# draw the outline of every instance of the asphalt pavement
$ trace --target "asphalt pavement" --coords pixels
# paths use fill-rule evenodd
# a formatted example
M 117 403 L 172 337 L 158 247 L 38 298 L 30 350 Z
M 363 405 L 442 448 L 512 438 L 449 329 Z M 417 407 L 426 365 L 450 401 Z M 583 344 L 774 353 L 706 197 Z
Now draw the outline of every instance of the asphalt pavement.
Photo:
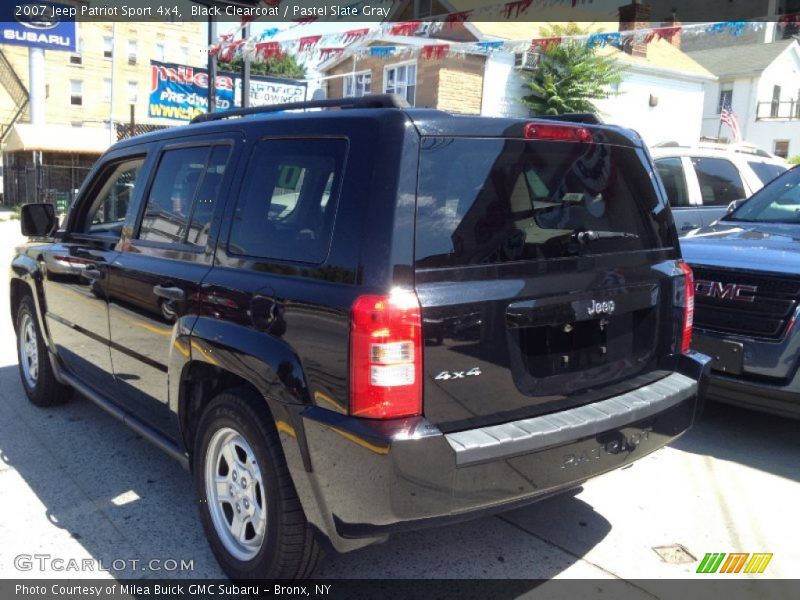
M 732 577 L 696 574 L 699 561 L 709 552 L 773 553 L 765 573 L 735 577 L 795 578 L 800 560 L 800 518 L 800 422 L 713 404 L 694 429 L 674 443 L 627 468 L 590 481 L 576 494 L 553 498 L 514 512 L 447 527 L 396 535 L 387 542 L 346 555 L 329 556 L 317 576 L 325 578 L 540 578 L 623 579 L 645 587 L 644 579 Z M 8 281 L 0 280 L 0 460 L 0 578 L 224 577 L 206 543 L 197 515 L 190 475 L 167 456 L 80 395 L 64 406 L 41 410 L 29 404 L 19 383 L 14 336 L 8 308 Z M 0 259 L 8 264 L 15 244 L 21 242 L 17 221 L 0 221 Z

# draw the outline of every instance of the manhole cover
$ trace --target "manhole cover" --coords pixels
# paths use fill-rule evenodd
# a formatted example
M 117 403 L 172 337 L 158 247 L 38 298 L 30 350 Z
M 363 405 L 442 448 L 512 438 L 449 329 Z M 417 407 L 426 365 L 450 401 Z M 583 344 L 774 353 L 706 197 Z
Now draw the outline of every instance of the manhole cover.
M 673 545 L 661 546 L 652 548 L 660 557 L 664 562 L 672 564 L 684 564 L 696 562 L 697 560 L 685 547 L 679 544 L 675 544 Z

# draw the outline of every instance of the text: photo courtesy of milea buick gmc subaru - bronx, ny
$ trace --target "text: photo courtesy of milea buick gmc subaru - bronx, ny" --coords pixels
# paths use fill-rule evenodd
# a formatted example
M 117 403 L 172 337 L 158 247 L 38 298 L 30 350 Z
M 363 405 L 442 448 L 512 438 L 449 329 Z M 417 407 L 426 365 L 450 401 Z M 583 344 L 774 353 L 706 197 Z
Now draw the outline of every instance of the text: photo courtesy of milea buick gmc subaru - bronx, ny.
M 406 106 L 395 96 L 370 96 L 235 111 L 198 117 L 191 125 L 124 140 L 114 146 L 95 164 L 60 230 L 50 204 L 26 205 L 22 211 L 22 231 L 31 238 L 13 257 L 10 287 L 22 382 L 30 400 L 39 407 L 63 402 L 74 389 L 107 409 L 192 470 L 204 531 L 221 566 L 232 579 L 305 577 L 313 571 L 323 548 L 344 553 L 384 539 L 392 533 L 507 510 L 577 486 L 595 475 L 627 465 L 668 443 L 692 426 L 709 357 L 690 351 L 694 297 L 691 271 L 683 261 L 666 195 L 640 137 L 629 130 L 581 121 L 466 117 Z

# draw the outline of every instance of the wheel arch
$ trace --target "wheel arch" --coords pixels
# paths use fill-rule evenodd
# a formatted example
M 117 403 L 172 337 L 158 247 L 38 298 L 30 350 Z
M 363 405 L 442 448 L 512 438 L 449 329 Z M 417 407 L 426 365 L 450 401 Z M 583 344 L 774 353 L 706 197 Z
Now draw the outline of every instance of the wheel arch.
M 46 306 L 43 291 L 42 281 L 43 275 L 38 261 L 32 257 L 24 254 L 17 254 L 13 259 L 11 265 L 11 276 L 9 284 L 9 304 L 10 314 L 15 333 L 16 333 L 16 320 L 20 302 L 24 296 L 28 295 L 32 297 L 36 310 L 36 317 L 43 337 L 48 348 L 52 350 L 52 342 L 44 315 Z
M 198 418 L 212 398 L 223 390 L 238 387 L 249 388 L 261 398 L 279 434 L 291 470 L 298 466 L 290 461 L 289 452 L 301 448 L 301 469 L 309 469 L 300 413 L 311 404 L 305 375 L 298 358 L 285 343 L 267 334 L 239 324 L 220 321 L 206 317 L 199 317 L 189 333 L 175 337 L 170 364 L 170 402 L 178 420 L 185 448 L 191 455 Z
M 189 352 L 177 353 L 182 360 L 180 366 L 172 364 L 169 373 L 176 373 L 176 378 L 170 377 L 170 398 L 176 398 L 176 410 L 184 446 L 190 456 L 189 465 L 193 463 L 191 458 L 200 417 L 208 404 L 219 392 L 235 388 L 246 388 L 257 394 L 275 427 L 289 472 L 308 521 L 327 538 L 334 529 L 330 517 L 326 514 L 312 474 L 312 468 L 301 414 L 309 405 L 304 376 L 301 387 L 304 393 L 298 393 L 297 376 L 288 386 L 277 373 L 301 373 L 298 359 L 285 344 L 256 331 L 229 323 L 215 322 L 216 335 L 195 335 L 197 329 L 182 342 L 189 347 Z M 230 334 L 240 328 L 241 343 L 236 345 L 225 344 L 224 340 L 233 338 L 219 332 L 220 328 Z M 258 352 L 245 341 L 252 334 L 260 341 Z M 292 369 L 278 366 L 292 360 Z M 297 402 L 300 397 L 307 402 Z M 200 333 L 205 329 L 201 323 Z

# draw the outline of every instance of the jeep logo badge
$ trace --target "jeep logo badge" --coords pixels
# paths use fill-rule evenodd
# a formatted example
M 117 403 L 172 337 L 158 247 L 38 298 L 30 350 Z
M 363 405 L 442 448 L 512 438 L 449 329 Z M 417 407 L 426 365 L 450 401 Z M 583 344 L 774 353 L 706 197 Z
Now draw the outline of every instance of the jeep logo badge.
M 600 302 L 593 300 L 588 308 L 588 314 L 591 316 L 603 314 L 610 315 L 615 311 L 615 302 L 612 300 Z

